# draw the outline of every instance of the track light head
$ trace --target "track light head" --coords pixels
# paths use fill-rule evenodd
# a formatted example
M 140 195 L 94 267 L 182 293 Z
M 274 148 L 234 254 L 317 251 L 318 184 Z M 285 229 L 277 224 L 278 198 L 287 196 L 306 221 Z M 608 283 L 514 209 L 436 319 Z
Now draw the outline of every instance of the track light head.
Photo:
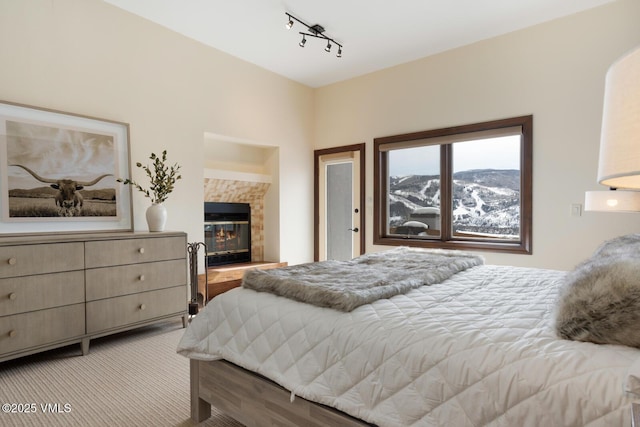
M 302 39 L 299 44 L 300 47 L 304 47 L 306 42 L 305 34 L 304 36 L 303 34 Z
M 329 40 L 327 43 L 327 45 L 324 50 L 327 52 L 330 52 L 332 46 Z
M 293 27 L 294 23 L 294 22 L 290 15 L 287 14 L 288 18 L 289 18 L 287 23 L 285 27 L 289 30 L 290 29 Z
M 343 47 L 339 46 L 338 51 L 336 55 L 339 59 L 340 58 L 342 57 L 342 48 Z

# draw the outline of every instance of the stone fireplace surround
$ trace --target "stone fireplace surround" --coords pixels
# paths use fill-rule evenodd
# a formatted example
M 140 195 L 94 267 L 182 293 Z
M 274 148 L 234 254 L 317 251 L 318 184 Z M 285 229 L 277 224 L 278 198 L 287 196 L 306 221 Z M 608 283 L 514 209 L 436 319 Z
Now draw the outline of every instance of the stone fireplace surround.
M 204 178 L 204 202 L 218 202 L 249 203 L 251 208 L 251 254 L 252 262 L 259 262 L 264 260 L 264 200 L 265 194 L 269 188 L 270 183 L 266 182 L 257 182 L 227 179 L 211 178 Z

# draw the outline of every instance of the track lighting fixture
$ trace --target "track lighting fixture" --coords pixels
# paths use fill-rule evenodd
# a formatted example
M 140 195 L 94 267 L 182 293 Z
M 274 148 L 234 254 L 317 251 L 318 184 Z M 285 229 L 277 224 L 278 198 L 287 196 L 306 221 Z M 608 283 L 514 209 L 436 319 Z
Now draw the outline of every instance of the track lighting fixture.
M 327 52 L 331 52 L 332 44 L 338 45 L 338 51 L 335 57 L 342 58 L 342 45 L 324 34 L 325 30 L 321 25 L 317 24 L 310 26 L 305 23 L 289 13 L 285 13 L 288 18 L 288 20 L 285 26 L 287 29 L 291 29 L 293 26 L 295 21 L 301 24 L 306 28 L 307 32 L 302 31 L 298 33 L 302 35 L 302 39 L 299 43 L 299 47 L 304 47 L 306 43 L 306 36 L 322 39 L 327 41 L 327 44 L 324 50 Z

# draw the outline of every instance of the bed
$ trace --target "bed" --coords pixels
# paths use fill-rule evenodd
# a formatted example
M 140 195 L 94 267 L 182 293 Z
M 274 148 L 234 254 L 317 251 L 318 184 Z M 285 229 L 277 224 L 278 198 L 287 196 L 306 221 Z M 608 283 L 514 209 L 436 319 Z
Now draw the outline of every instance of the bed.
M 459 426 L 631 426 L 632 420 L 631 404 L 640 400 L 640 349 L 629 345 L 595 343 L 565 339 L 558 336 L 558 301 L 567 295 L 567 281 L 585 279 L 577 273 L 477 263 L 452 272 L 447 278 L 423 286 L 414 285 L 392 296 L 362 302 L 354 308 L 340 309 L 319 306 L 268 292 L 241 287 L 215 297 L 191 322 L 177 349 L 179 353 L 191 359 L 192 418 L 199 422 L 209 416 L 211 404 L 247 425 L 424 426 L 454 425 Z M 638 317 L 631 316 L 631 329 L 638 333 Z

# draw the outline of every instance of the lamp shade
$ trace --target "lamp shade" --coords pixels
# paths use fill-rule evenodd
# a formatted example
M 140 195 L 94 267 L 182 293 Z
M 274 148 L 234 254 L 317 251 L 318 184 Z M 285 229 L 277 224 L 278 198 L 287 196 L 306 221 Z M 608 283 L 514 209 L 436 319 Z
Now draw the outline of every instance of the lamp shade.
M 598 171 L 598 182 L 609 187 L 620 188 L 640 189 L 640 46 L 615 62 L 609 69 L 606 76 Z
M 622 190 L 610 191 L 589 191 L 585 192 L 585 211 L 619 212 L 640 212 L 640 192 L 636 191 L 626 191 Z

